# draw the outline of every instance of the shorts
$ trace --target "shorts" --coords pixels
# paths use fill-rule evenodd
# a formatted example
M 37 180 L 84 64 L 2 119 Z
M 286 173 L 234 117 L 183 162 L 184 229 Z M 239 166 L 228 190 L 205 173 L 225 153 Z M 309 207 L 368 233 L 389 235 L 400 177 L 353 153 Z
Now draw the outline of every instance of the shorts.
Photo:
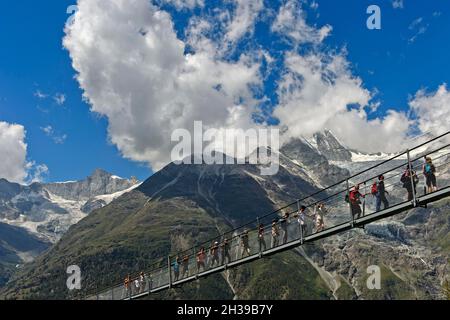
M 429 187 L 436 187 L 436 176 L 433 174 L 427 174 L 426 177 L 426 185 Z

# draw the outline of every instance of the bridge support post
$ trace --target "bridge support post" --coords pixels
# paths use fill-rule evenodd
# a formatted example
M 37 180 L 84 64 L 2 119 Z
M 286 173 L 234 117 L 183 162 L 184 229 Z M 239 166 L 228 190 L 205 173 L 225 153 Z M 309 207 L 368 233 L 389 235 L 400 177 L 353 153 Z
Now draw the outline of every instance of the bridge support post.
M 347 196 L 349 205 L 349 207 L 351 218 L 352 224 L 351 222 L 352 229 L 354 226 L 354 216 L 352 211 L 352 207 L 350 199 L 350 190 L 349 179 L 346 179 Z
M 193 247 L 193 254 L 194 260 L 196 267 L 196 272 L 195 270 L 196 276 L 195 274 L 196 279 L 198 279 L 199 269 L 199 267 L 197 261 L 197 256 L 196 249 L 197 248 Z
M 168 268 L 169 284 L 169 289 L 173 288 L 172 287 L 172 280 L 171 267 L 170 254 L 167 259 L 168 264 Z
M 304 241 L 303 237 L 303 233 L 302 226 L 300 222 L 301 218 L 300 220 L 300 203 L 298 199 L 297 202 L 297 213 L 299 218 L 298 219 L 299 233 L 300 239 L 300 243 L 302 246 Z
M 366 196 L 367 194 L 366 185 L 367 187 L 366 182 L 364 182 L 364 190 L 363 205 L 362 214 L 363 218 L 365 216 L 366 206 Z
M 412 189 L 413 197 L 413 206 L 415 207 L 417 206 L 416 187 L 414 183 L 413 172 L 412 165 L 410 157 L 410 151 L 408 148 L 407 153 L 408 167 L 410 174 L 411 185 Z
M 263 257 L 262 256 L 262 248 L 261 241 L 259 233 L 259 229 L 260 225 L 259 217 L 257 217 L 257 237 L 259 248 L 259 258 Z M 264 241 L 265 241 L 264 236 L 264 232 L 262 235 Z

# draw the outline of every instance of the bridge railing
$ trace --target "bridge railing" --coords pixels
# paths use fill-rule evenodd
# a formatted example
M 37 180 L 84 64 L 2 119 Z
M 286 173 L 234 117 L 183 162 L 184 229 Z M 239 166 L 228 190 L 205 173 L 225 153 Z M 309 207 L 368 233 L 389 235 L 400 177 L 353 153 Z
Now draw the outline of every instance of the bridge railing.
M 189 278 L 200 276 L 212 268 L 223 267 L 251 256 L 262 256 L 267 251 L 282 245 L 303 239 L 308 235 L 325 231 L 332 227 L 351 222 L 359 216 L 366 216 L 376 213 L 376 196 L 371 194 L 372 183 L 378 182 L 378 176 L 383 175 L 389 206 L 415 200 L 416 196 L 427 192 L 422 171 L 425 156 L 431 157 L 436 168 L 436 176 L 439 186 L 449 186 L 450 174 L 448 169 L 450 165 L 450 131 L 439 136 L 351 176 L 346 179 L 262 216 L 240 227 L 227 232 L 187 250 L 173 254 L 160 260 L 145 272 L 143 278 L 138 274 L 130 275 L 131 281 L 127 286 L 120 283 L 89 296 L 90 299 L 128 299 L 138 295 L 148 294 L 159 288 L 172 286 Z M 408 199 L 408 193 L 401 178 L 406 170 L 415 171 L 419 180 L 418 184 L 412 183 L 412 199 Z M 360 204 L 352 206 L 346 199 L 357 184 L 361 195 Z M 229 250 L 225 252 L 223 244 L 225 237 L 229 241 Z M 199 253 L 201 247 L 205 252 L 203 260 Z M 305 206 L 305 215 L 300 214 L 301 206 Z M 212 249 L 217 243 L 218 247 L 216 255 Z M 199 259 L 205 263 L 198 263 Z M 264 230 L 259 230 L 260 225 Z

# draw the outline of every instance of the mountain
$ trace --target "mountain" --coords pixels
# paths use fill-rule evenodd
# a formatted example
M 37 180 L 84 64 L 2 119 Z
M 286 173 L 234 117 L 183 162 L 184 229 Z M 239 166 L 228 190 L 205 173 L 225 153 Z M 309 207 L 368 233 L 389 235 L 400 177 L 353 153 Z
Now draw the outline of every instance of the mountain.
M 153 263 L 157 258 L 182 249 L 186 249 L 200 241 L 205 241 L 225 230 L 230 229 L 258 216 L 274 210 L 281 202 L 291 201 L 296 196 L 303 196 L 318 190 L 304 170 L 291 159 L 284 156 L 278 173 L 273 176 L 260 176 L 260 168 L 256 165 L 176 165 L 172 163 L 156 173 L 135 189 L 121 196 L 103 208 L 93 211 L 90 215 L 71 227 L 56 245 L 18 273 L 4 291 L 7 298 L 67 298 L 72 297 L 65 287 L 65 268 L 71 264 L 79 265 L 84 275 L 85 291 L 93 289 L 94 281 L 101 286 L 120 281 L 127 272 L 140 270 Z M 310 278 L 309 272 L 320 278 L 316 271 L 298 254 L 291 252 L 284 256 L 291 264 L 302 263 L 306 265 L 305 269 L 295 272 L 303 279 Z M 214 286 L 219 287 L 213 292 L 216 297 L 233 298 L 233 293 L 226 279 L 218 276 Z M 282 291 L 296 292 L 297 283 L 286 277 Z M 198 290 L 194 284 L 188 289 L 193 291 L 193 297 L 203 298 L 210 290 Z M 324 284 L 317 289 L 317 297 L 331 297 L 328 288 Z M 283 268 L 284 264 L 280 261 L 266 261 L 270 265 Z M 204 280 L 205 286 L 212 280 Z M 20 287 L 15 287 L 14 283 L 20 283 Z M 292 297 L 302 296 L 299 292 Z M 303 172 L 295 175 L 291 172 Z M 100 280 L 98 274 L 104 275 Z M 245 280 L 240 276 L 240 282 Z
M 96 169 L 91 176 L 87 177 L 85 180 L 73 182 L 53 183 L 45 184 L 45 189 L 54 195 L 55 195 L 67 200 L 84 200 L 91 199 L 96 196 L 113 194 L 114 193 L 125 190 L 136 184 L 136 180 L 135 182 L 115 176 L 101 169 Z
M 0 222 L 21 227 L 48 241 L 56 242 L 69 227 L 83 218 L 93 210 L 101 207 L 107 204 L 122 193 L 137 185 L 137 181 L 120 178 L 97 168 L 92 175 L 83 180 L 75 182 L 53 183 L 46 184 L 40 183 L 34 183 L 28 186 L 23 186 L 15 183 L 11 183 L 4 179 L 0 179 Z
M 3 286 L 12 274 L 21 264 L 32 261 L 37 256 L 48 248 L 51 244 L 26 231 L 25 229 L 8 225 L 0 222 L 0 287 Z
M 309 139 L 294 139 L 280 149 L 280 170 L 275 176 L 261 176 L 258 165 L 168 165 L 134 189 L 118 197 L 107 205 L 95 210 L 68 230 L 57 243 L 31 263 L 24 266 L 0 292 L 1 297 L 9 299 L 49 299 L 76 298 L 93 290 L 121 282 L 126 274 L 144 270 L 169 254 L 184 250 L 264 214 L 348 176 L 355 167 L 361 168 L 384 160 L 379 155 L 360 155 L 355 163 L 355 153 L 340 145 L 336 138 L 324 133 Z M 366 226 L 365 230 L 359 229 L 306 245 L 300 248 L 219 274 L 152 296 L 157 299 L 357 299 L 439 299 L 441 286 L 448 262 L 450 208 L 444 200 L 425 209 L 418 208 L 389 219 Z M 67 265 L 79 264 L 83 275 L 82 292 L 68 292 L 65 286 Z M 367 267 L 373 264 L 379 265 L 382 272 L 382 290 L 369 291 L 365 285 L 368 276 Z M 340 200 L 325 218 L 326 225 L 332 225 L 348 218 L 348 205 Z M 389 195 L 391 201 L 403 199 L 404 191 L 400 188 Z M 337 150 L 339 156 L 330 155 L 330 150 Z M 349 161 L 345 148 L 353 156 Z

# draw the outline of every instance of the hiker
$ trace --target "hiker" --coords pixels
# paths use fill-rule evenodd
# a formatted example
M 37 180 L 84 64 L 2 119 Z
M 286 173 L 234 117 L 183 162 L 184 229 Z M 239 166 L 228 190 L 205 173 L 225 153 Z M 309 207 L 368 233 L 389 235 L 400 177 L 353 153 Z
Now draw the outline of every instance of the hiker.
M 351 209 L 351 213 L 354 218 L 360 218 L 362 211 L 360 206 L 361 202 L 360 198 L 363 197 L 364 199 L 365 195 L 362 195 L 359 191 L 359 185 L 356 185 L 350 193 L 348 197 L 349 199 Z
M 279 230 L 277 225 L 277 221 L 273 219 L 271 233 L 272 235 L 271 248 L 278 246 L 279 242 Z
M 178 281 L 179 277 L 179 272 L 180 260 L 178 256 L 177 256 L 172 265 L 173 266 L 174 276 L 174 281 Z
M 140 291 L 140 283 L 138 278 L 137 277 L 134 281 L 135 290 L 135 294 L 138 294 Z
M 299 224 L 301 237 L 303 238 L 307 235 L 307 231 L 306 212 L 306 207 L 301 205 L 300 210 L 297 214 L 298 220 L 297 220 Z
M 185 254 L 182 260 L 182 268 L 183 266 L 182 273 L 182 277 L 183 279 L 186 275 L 189 276 L 189 256 L 186 254 Z
M 138 293 L 143 293 L 144 291 L 146 286 L 145 281 L 145 276 L 143 272 L 140 272 L 139 280 L 140 284 L 140 292 Z
M 266 244 L 264 236 L 264 228 L 263 224 L 260 224 L 258 228 L 258 233 L 259 247 L 260 251 L 265 251 L 266 249 Z
M 230 254 L 230 246 L 229 241 L 226 236 L 220 246 L 221 248 L 221 262 L 222 266 L 225 262 L 225 259 L 227 259 L 227 263 L 230 263 L 232 260 Z
M 212 257 L 210 267 L 213 267 L 216 261 L 218 266 L 219 266 L 219 245 L 218 241 L 215 241 L 212 245 L 210 249 L 210 254 Z
M 251 252 L 249 246 L 249 238 L 248 231 L 246 228 L 243 233 L 241 235 L 241 247 L 242 245 L 241 260 L 244 256 L 244 253 L 247 253 L 248 257 L 249 256 Z
M 205 256 L 206 258 L 205 248 L 204 250 L 203 246 L 197 254 L 197 269 L 198 273 L 200 271 L 200 267 L 203 267 L 204 272 L 205 270 Z
M 413 193 L 416 194 L 417 190 L 416 186 L 417 186 L 419 179 L 416 174 L 415 170 L 410 170 L 409 165 L 407 165 L 405 171 L 402 175 L 400 180 L 403 184 L 403 189 L 404 187 L 407 191 L 408 195 L 408 201 L 412 201 L 414 197 Z
M 280 220 L 280 224 L 281 228 L 283 231 L 283 243 L 284 245 L 287 241 L 288 237 L 288 228 L 289 218 L 289 214 L 287 211 L 282 218 Z
M 423 166 L 423 173 L 426 179 L 427 193 L 431 193 L 437 191 L 436 174 L 435 176 L 436 169 L 430 157 L 425 157 L 425 163 Z
M 378 181 L 376 193 L 376 212 L 379 212 L 381 209 L 381 203 L 383 203 L 383 208 L 384 210 L 388 208 L 389 207 L 389 203 L 386 197 L 386 194 L 390 194 L 385 190 L 384 178 L 383 174 L 378 177 Z
M 321 203 L 313 210 L 315 210 L 314 215 L 315 219 L 315 223 L 316 233 L 324 230 L 324 222 L 323 217 L 326 211 L 325 207 L 323 203 Z
M 123 298 L 129 297 L 131 294 L 131 279 L 129 274 L 125 277 L 124 282 L 124 291 Z

